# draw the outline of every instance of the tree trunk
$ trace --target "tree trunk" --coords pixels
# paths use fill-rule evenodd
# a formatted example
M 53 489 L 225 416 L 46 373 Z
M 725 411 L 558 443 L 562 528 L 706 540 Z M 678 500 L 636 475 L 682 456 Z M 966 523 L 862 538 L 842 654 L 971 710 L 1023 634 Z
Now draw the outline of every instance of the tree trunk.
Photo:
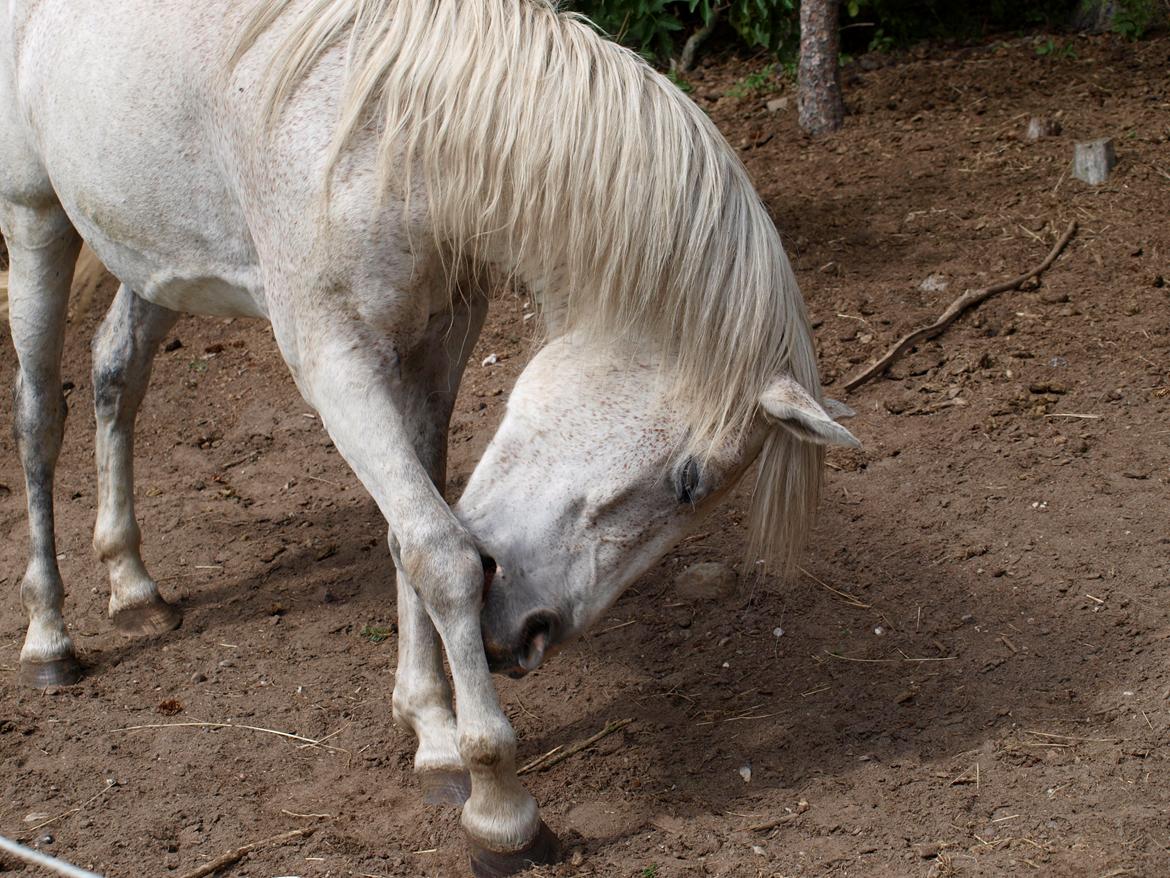
M 838 130 L 842 126 L 844 110 L 840 87 L 838 62 L 839 48 L 838 17 L 838 0 L 802 0 L 800 11 L 801 34 L 799 68 L 799 119 L 802 129 L 811 135 L 819 135 Z

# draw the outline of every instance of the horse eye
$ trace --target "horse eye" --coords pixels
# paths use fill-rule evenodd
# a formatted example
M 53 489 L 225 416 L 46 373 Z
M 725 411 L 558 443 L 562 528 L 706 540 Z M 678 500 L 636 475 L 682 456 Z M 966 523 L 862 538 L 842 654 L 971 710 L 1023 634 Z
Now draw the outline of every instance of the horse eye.
M 679 468 L 676 481 L 676 492 L 679 502 L 692 505 L 698 500 L 700 480 L 701 476 L 697 462 L 692 458 L 688 458 Z

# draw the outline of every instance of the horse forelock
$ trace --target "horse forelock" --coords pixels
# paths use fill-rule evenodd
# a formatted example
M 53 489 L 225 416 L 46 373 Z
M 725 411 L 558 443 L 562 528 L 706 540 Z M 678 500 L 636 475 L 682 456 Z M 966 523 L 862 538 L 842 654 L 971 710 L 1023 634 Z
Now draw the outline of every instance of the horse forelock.
M 358 132 L 374 122 L 380 130 L 378 179 L 407 199 L 421 185 L 436 237 L 464 258 L 505 261 L 544 295 L 544 310 L 562 315 L 561 329 L 600 339 L 646 340 L 670 354 L 672 393 L 691 427 L 691 452 L 702 455 L 746 435 L 757 414 L 759 394 L 776 375 L 788 371 L 818 399 L 820 387 L 811 335 L 798 287 L 774 226 L 737 156 L 699 107 L 636 55 L 601 37 L 586 21 L 541 0 L 308 0 L 290 12 L 266 79 L 264 119 L 276 125 L 283 104 L 328 48 L 345 46 L 347 72 L 329 166 L 333 168 Z M 757 471 L 749 549 L 791 568 L 816 506 L 823 453 L 816 447 L 778 433 L 766 440 Z M 282 0 L 260 0 L 233 53 L 233 65 L 288 8 Z

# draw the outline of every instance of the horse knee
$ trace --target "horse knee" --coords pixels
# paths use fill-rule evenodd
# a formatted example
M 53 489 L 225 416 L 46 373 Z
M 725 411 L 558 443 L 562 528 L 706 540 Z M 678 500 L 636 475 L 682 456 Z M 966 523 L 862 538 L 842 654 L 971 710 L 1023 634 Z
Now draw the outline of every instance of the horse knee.
M 402 569 L 408 581 L 422 599 L 435 624 L 441 626 L 443 622 L 466 614 L 471 608 L 478 616 L 478 606 L 482 596 L 483 568 L 479 553 L 469 535 L 454 526 L 450 532 L 402 548 L 400 558 Z
M 107 420 L 116 418 L 123 409 L 130 383 L 131 370 L 133 366 L 133 357 L 125 341 L 113 338 L 112 333 L 104 332 L 95 337 L 91 347 L 93 364 L 92 378 L 95 412 L 98 417 Z
M 13 435 L 19 452 L 28 470 L 36 470 L 39 461 L 55 461 L 63 439 L 64 425 L 68 409 L 65 396 L 58 379 L 34 374 L 22 368 L 18 373 L 13 393 L 14 399 Z M 36 478 L 36 472 L 29 471 L 30 478 Z

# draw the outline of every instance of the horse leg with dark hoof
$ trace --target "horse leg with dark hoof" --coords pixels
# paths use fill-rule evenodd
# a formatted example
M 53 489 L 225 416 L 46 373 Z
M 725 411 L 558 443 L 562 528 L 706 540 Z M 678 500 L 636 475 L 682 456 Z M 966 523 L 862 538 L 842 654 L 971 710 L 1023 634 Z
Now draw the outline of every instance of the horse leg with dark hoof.
M 424 802 L 430 805 L 444 805 L 456 807 L 462 807 L 470 796 L 471 790 L 470 774 L 465 770 L 430 770 L 419 773 L 419 781 L 422 789 Z
M 557 837 L 542 820 L 535 837 L 531 843 L 521 850 L 512 852 L 498 852 L 478 844 L 469 838 L 470 863 L 472 872 L 475 878 L 501 878 L 522 872 L 534 866 L 547 865 L 558 862 L 560 858 L 560 844 Z
M 156 597 L 147 603 L 123 607 L 111 613 L 111 622 L 120 633 L 128 637 L 144 637 L 162 634 L 178 628 L 182 622 L 182 613 L 178 608 L 168 603 L 160 597 Z
M 93 342 L 93 376 L 95 411 L 98 513 L 94 533 L 94 549 L 108 567 L 111 591 L 109 615 L 114 627 L 126 637 L 161 635 L 178 627 L 182 619 L 180 611 L 162 599 L 140 556 L 141 532 L 135 518 L 133 480 L 133 438 L 136 415 L 145 394 L 156 347 L 178 318 L 176 313 L 139 298 L 128 286 L 121 286 Z
M 22 685 L 37 689 L 46 689 L 74 685 L 81 681 L 84 676 L 84 671 L 79 661 L 73 656 L 44 662 L 20 661 L 19 680 Z

